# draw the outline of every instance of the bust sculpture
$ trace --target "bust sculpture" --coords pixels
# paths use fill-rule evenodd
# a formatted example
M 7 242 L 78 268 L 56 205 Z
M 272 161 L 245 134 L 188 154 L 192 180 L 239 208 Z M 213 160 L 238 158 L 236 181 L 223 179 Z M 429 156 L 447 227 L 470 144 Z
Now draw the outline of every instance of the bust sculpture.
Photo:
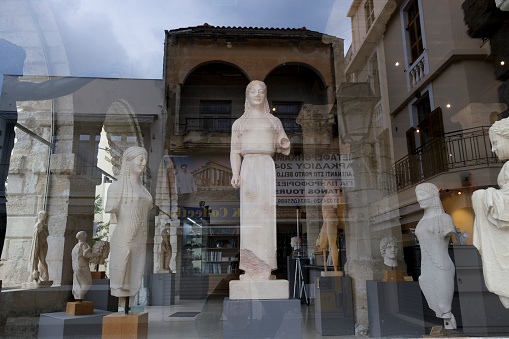
M 79 231 L 76 236 L 78 243 L 74 247 L 71 253 L 72 258 L 73 278 L 73 285 L 72 292 L 76 300 L 84 300 L 85 295 L 92 285 L 92 278 L 89 263 L 90 258 L 94 256 L 89 245 L 86 242 L 87 234 L 83 231 Z
M 389 267 L 394 268 L 398 266 L 397 257 L 399 249 L 399 245 L 397 239 L 393 236 L 389 236 L 382 239 L 380 243 L 380 251 L 382 256 L 384 260 L 384 264 Z
M 419 285 L 427 301 L 429 306 L 435 313 L 437 317 L 443 319 L 445 329 L 456 329 L 456 321 L 454 316 L 451 311 L 454 288 L 454 283 L 455 267 L 448 253 L 448 248 L 450 237 L 456 233 L 452 218 L 444 212 L 437 187 L 430 183 L 424 183 L 417 186 L 415 191 L 420 207 L 424 209 L 424 214 L 422 218 L 418 223 L 415 233 L 419 241 L 421 252 L 421 274 L 419 277 Z
M 170 242 L 170 230 L 169 228 L 170 224 L 166 224 L 166 226 L 161 233 L 162 239 L 161 243 L 160 264 L 160 270 L 165 272 L 169 272 L 170 270 L 170 262 L 172 255 L 172 248 Z
M 47 223 L 47 213 L 41 210 L 38 214 L 37 221 L 34 227 L 29 259 L 28 268 L 30 274 L 29 279 L 29 283 L 33 282 L 36 283 L 49 281 L 48 266 L 46 262 L 46 258 L 48 250 L 48 245 L 47 238 L 49 234 Z
M 290 151 L 290 142 L 279 119 L 271 114 L 267 99 L 267 87 L 262 81 L 253 80 L 246 89 L 245 113 L 232 125 L 232 133 L 230 158 L 233 175 L 231 183 L 234 188 L 240 188 L 240 259 L 239 268 L 246 273 L 239 277 L 243 280 L 270 280 L 272 271 L 277 269 L 276 240 L 276 178 L 275 165 L 272 157 L 276 152 L 288 155 Z
M 145 169 L 147 158 L 147 151 L 141 147 L 130 147 L 123 152 L 119 180 L 110 185 L 105 208 L 106 212 L 116 214 L 117 224 L 111 235 L 110 244 L 110 277 L 111 295 L 119 297 L 119 305 L 127 310 L 132 304 L 141 286 L 145 263 L 148 214 L 152 207 L 152 199 L 151 195 L 141 182 L 141 176 Z M 129 304 L 126 305 L 126 298 L 129 298 Z
M 509 309 L 509 259 L 508 255 L 509 231 L 509 162 L 505 162 L 497 178 L 499 189 L 492 188 L 477 190 L 473 193 L 472 202 L 475 215 L 473 234 L 473 245 L 479 250 L 482 260 L 484 279 L 488 290 L 498 295 L 504 307 Z M 497 156 L 499 160 L 509 160 L 509 119 L 505 118 L 494 123 L 489 130 L 489 135 L 492 146 L 492 150 Z

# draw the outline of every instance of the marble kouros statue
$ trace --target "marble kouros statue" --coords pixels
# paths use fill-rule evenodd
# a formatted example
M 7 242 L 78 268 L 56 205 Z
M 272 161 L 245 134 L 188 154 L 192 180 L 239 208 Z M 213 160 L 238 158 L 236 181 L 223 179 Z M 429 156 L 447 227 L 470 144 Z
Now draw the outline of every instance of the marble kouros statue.
M 160 264 L 160 271 L 165 272 L 170 272 L 170 262 L 172 255 L 172 247 L 170 243 L 170 224 L 166 224 L 166 228 L 161 232 L 162 239 L 161 243 Z
M 44 211 L 39 211 L 36 224 L 34 225 L 33 234 L 28 265 L 28 269 L 30 274 L 28 282 L 33 284 L 28 287 L 37 287 L 39 284 L 44 285 L 50 285 L 53 283 L 49 279 L 48 266 L 46 260 L 48 249 L 47 237 L 49 236 L 49 232 L 47 224 L 47 213 Z
M 428 183 L 417 185 L 416 190 L 417 201 L 425 213 L 416 228 L 415 233 L 419 241 L 421 252 L 421 274 L 419 278 L 419 285 L 427 301 L 429 306 L 435 313 L 438 318 L 442 318 L 446 329 L 456 329 L 456 321 L 451 309 L 454 290 L 454 283 L 455 267 L 448 253 L 448 247 L 451 236 L 456 234 L 455 226 L 451 217 L 444 212 L 440 198 L 438 189 L 434 184 Z
M 79 231 L 76 236 L 78 242 L 73 249 L 71 253 L 72 258 L 73 278 L 73 285 L 72 292 L 76 300 L 84 300 L 85 295 L 92 285 L 92 280 L 91 271 L 89 265 L 90 258 L 94 257 L 91 247 L 86 243 L 87 235 L 85 231 Z
M 231 183 L 234 188 L 240 188 L 240 259 L 239 268 L 245 272 L 239 279 L 249 282 L 239 285 L 238 281 L 230 283 L 230 299 L 272 299 L 273 295 L 264 297 L 261 289 L 270 289 L 259 284 L 255 287 L 248 281 L 269 281 L 275 277 L 270 273 L 277 268 L 276 241 L 276 178 L 275 165 L 272 157 L 276 152 L 288 155 L 290 151 L 290 142 L 279 119 L 271 114 L 267 99 L 267 87 L 262 81 L 253 80 L 246 89 L 245 113 L 235 121 L 232 127 L 231 149 L 230 158 L 233 175 Z M 243 295 L 235 294 L 241 286 L 252 289 Z M 288 291 L 285 296 L 278 299 L 288 298 Z M 272 289 L 273 294 L 280 293 Z
M 384 264 L 389 267 L 394 268 L 398 266 L 397 257 L 399 249 L 399 245 L 397 239 L 393 236 L 389 236 L 382 239 L 380 243 L 380 251 L 382 256 L 384 260 Z
M 473 193 L 472 200 L 475 216 L 473 235 L 473 245 L 478 249 L 482 259 L 484 279 L 488 290 L 498 295 L 504 307 L 509 309 L 509 252 L 508 248 L 509 238 L 509 162 L 505 162 L 498 176 L 497 183 L 500 189 L 492 188 L 477 190 Z M 493 123 L 489 131 L 489 135 L 493 151 L 499 159 L 504 161 L 509 159 L 509 117 Z
M 338 271 L 339 259 L 339 254 L 337 242 L 337 237 L 339 220 L 338 215 L 338 209 L 340 198 L 337 194 L 333 193 L 334 190 L 328 190 L 328 192 L 322 201 L 322 210 L 323 224 L 320 232 L 319 243 L 319 250 L 323 252 L 324 259 L 325 261 L 325 252 L 328 244 L 329 245 L 334 271 Z M 323 180 L 324 189 L 325 188 L 333 186 L 333 180 Z M 327 268 L 325 264 L 325 272 Z
M 109 187 L 105 211 L 116 215 L 117 223 L 110 240 L 110 266 L 109 264 L 111 295 L 119 297 L 119 306 L 129 308 L 132 304 L 141 286 L 145 263 L 148 213 L 152 208 L 152 196 L 142 184 L 141 176 L 145 169 L 147 158 L 147 151 L 141 147 L 131 147 L 123 152 L 119 179 Z M 129 305 L 125 305 L 126 297 L 129 297 Z

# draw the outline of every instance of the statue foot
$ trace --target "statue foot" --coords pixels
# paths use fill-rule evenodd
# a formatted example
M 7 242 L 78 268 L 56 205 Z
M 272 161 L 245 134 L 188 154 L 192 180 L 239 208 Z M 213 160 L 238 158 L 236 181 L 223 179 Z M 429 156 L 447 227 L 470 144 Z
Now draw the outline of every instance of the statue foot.
M 457 327 L 456 321 L 454 315 L 451 313 L 450 313 L 446 315 L 447 317 L 448 318 L 443 318 L 444 328 L 447 329 L 456 329 Z

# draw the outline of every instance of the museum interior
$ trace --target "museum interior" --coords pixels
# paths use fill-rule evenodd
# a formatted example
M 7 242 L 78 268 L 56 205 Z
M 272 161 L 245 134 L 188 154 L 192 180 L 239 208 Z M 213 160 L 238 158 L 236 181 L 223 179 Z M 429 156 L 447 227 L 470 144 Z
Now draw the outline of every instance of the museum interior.
M 2 0 L 0 10 L 10 18 L 0 22 L 0 338 L 189 338 L 448 337 L 509 337 L 509 213 L 509 141 L 509 0 L 349 0 L 341 20 L 348 21 L 352 40 L 348 47 L 344 38 L 306 28 L 224 26 L 204 23 L 165 30 L 160 46 L 163 57 L 160 79 L 124 77 L 113 67 L 94 73 L 73 74 L 66 37 L 53 14 L 48 0 Z

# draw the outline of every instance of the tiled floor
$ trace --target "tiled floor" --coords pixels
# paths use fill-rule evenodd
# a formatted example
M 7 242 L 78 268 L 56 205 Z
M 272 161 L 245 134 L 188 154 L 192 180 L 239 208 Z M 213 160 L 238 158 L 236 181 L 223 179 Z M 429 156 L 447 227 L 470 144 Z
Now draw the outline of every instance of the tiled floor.
M 149 313 L 149 338 L 184 338 L 188 339 L 201 338 L 222 338 L 223 330 L 222 312 L 223 308 L 223 298 L 219 297 L 202 300 L 177 300 L 176 305 L 168 306 L 149 306 L 144 309 Z M 323 338 L 315 329 L 314 310 L 314 305 L 307 306 L 305 303 L 302 307 L 303 320 L 302 327 L 303 333 L 302 338 L 306 339 L 311 338 Z M 192 318 L 169 317 L 176 312 L 191 312 L 193 311 L 201 313 Z M 328 336 L 324 338 L 354 338 L 354 336 Z

